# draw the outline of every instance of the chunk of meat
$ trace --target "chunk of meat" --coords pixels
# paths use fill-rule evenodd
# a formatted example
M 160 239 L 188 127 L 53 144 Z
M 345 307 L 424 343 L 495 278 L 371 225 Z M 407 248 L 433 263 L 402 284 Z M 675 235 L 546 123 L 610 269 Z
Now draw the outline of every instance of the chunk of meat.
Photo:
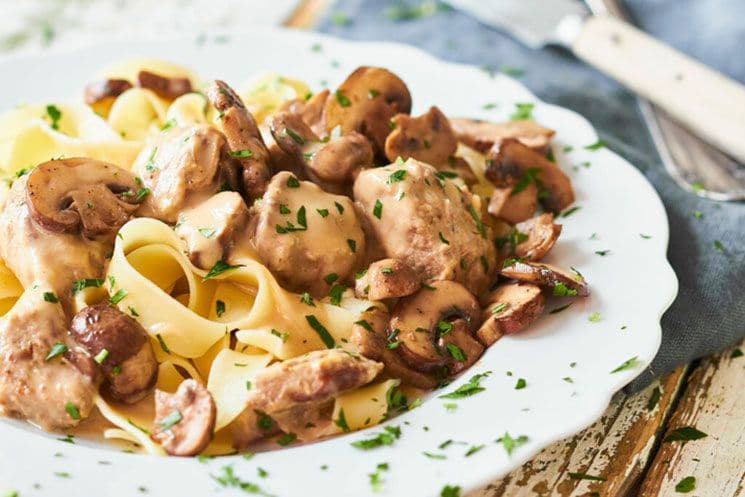
M 538 189 L 534 183 L 529 183 L 520 191 L 513 194 L 513 187 L 496 188 L 492 193 L 488 207 L 488 212 L 493 216 L 510 224 L 516 224 L 525 220 L 533 216 L 538 203 Z
M 246 233 L 249 217 L 249 211 L 242 198 L 238 193 L 225 191 L 217 194 L 193 208 L 183 211 L 180 215 L 175 230 L 178 235 L 186 241 L 190 259 L 193 264 L 204 269 L 210 269 L 218 260 L 227 260 L 230 253 Z
M 553 223 L 554 219 L 553 214 L 548 212 L 540 215 L 517 224 L 515 228 L 521 233 L 527 235 L 526 239 L 515 246 L 515 257 L 537 261 L 541 259 L 551 250 L 558 238 L 562 229 L 562 225 Z
M 223 81 L 215 80 L 206 87 L 205 93 L 211 104 L 220 112 L 219 127 L 226 136 L 229 148 L 233 156 L 237 157 L 242 167 L 242 183 L 243 189 L 248 197 L 253 200 L 262 196 L 271 177 L 271 172 L 269 166 L 269 153 L 254 119 L 234 90 Z
M 176 392 L 172 394 L 159 390 L 155 391 L 155 413 L 154 428 L 151 438 L 162 445 L 168 454 L 178 456 L 195 456 L 204 450 L 212 439 L 216 420 L 216 406 L 210 392 L 202 385 L 193 379 L 187 379 L 180 384 Z
M 492 123 L 487 121 L 462 118 L 454 118 L 449 121 L 458 140 L 468 146 L 484 153 L 504 139 L 515 139 L 534 150 L 542 155 L 546 155 L 551 138 L 555 134 L 554 130 L 544 127 L 531 120 L 518 120 L 501 123 Z
M 77 347 L 67 334 L 67 319 L 61 304 L 46 301 L 43 294 L 44 289 L 28 289 L 11 310 L 0 319 L 0 413 L 9 416 L 17 416 L 28 420 L 46 430 L 63 430 L 73 427 L 88 416 L 93 408 L 97 385 L 95 375 L 86 373 L 95 372 L 95 367 L 85 353 Z M 59 355 L 67 348 L 65 360 Z
M 337 282 L 348 281 L 365 254 L 365 238 L 350 198 L 326 193 L 313 183 L 301 181 L 288 172 L 281 172 L 274 176 L 263 199 L 254 206 L 257 212 L 252 221 L 253 240 L 258 256 L 284 287 L 297 292 L 308 291 L 319 298 L 329 292 L 330 286 L 325 280 L 328 275 L 335 274 Z
M 355 293 L 358 298 L 366 298 L 374 301 L 407 296 L 417 291 L 421 286 L 421 280 L 411 268 L 397 259 L 385 259 L 374 262 L 370 265 L 363 276 L 355 280 Z
M 101 303 L 85 307 L 73 317 L 70 327 L 71 334 L 77 343 L 84 347 L 87 352 L 95 360 L 107 381 L 106 388 L 112 398 L 131 404 L 141 400 L 155 384 L 157 378 L 158 366 L 150 340 L 144 328 L 136 321 L 108 303 Z
M 238 163 L 229 155 L 225 138 L 220 132 L 208 125 L 194 125 L 182 127 L 174 127 L 161 134 L 139 154 L 133 166 L 133 171 L 141 177 L 144 184 L 150 192 L 143 202 L 139 214 L 148 217 L 153 217 L 172 224 L 176 222 L 180 212 L 198 204 L 220 191 L 237 189 Z
M 558 212 L 566 208 L 574 202 L 574 195 L 570 180 L 557 164 L 550 161 L 540 154 L 514 139 L 505 139 L 491 149 L 487 155 L 487 162 L 486 177 L 498 187 L 504 187 L 513 186 L 521 182 L 535 182 L 545 194 L 540 196 L 541 202 L 547 210 Z
M 477 294 L 488 288 L 495 276 L 495 249 L 491 239 L 491 229 L 482 223 L 478 198 L 459 188 L 452 182 L 439 179 L 436 168 L 409 158 L 405 163 L 361 171 L 354 185 L 354 198 L 361 206 L 369 228 L 368 238 L 374 238 L 384 252 L 383 257 L 398 259 L 410 267 L 424 280 L 453 280 L 463 284 L 473 293 Z
M 84 102 L 89 105 L 92 105 L 107 99 L 112 99 L 120 95 L 132 87 L 132 84 L 128 81 L 124 79 L 106 79 L 89 83 L 84 90 Z
M 435 106 L 431 106 L 427 113 L 414 117 L 404 114 L 398 114 L 391 119 L 393 129 L 387 137 L 385 143 L 385 152 L 388 159 L 393 162 L 399 157 L 403 159 L 413 158 L 437 167 L 444 165 L 455 152 L 457 147 L 457 141 L 446 116 Z
M 482 323 L 476 334 L 481 343 L 487 347 L 491 345 L 504 335 L 516 333 L 524 329 L 541 316 L 545 306 L 545 299 L 539 287 L 529 283 L 507 283 L 499 286 L 486 297 L 487 304 L 484 308 L 481 317 Z
M 539 286 L 548 288 L 552 290 L 554 295 L 561 296 L 585 296 L 589 295 L 589 288 L 583 276 L 577 272 L 572 273 L 556 266 L 544 263 L 527 262 L 517 261 L 503 268 L 500 272 L 501 276 L 535 284 Z
M 149 71 L 142 70 L 137 73 L 137 83 L 139 87 L 150 89 L 159 96 L 166 99 L 173 100 L 185 94 L 193 91 L 191 82 L 188 78 L 178 77 L 165 77 Z

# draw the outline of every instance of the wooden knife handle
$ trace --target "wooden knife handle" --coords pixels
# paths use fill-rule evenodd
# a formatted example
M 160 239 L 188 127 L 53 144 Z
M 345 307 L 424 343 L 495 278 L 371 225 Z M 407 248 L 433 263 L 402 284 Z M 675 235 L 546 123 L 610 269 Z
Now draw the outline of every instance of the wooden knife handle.
M 610 16 L 589 17 L 571 48 L 577 56 L 623 84 L 633 91 L 667 111 L 672 117 L 696 134 L 739 161 L 745 164 L 745 87 L 706 66 L 666 45 L 626 23 Z

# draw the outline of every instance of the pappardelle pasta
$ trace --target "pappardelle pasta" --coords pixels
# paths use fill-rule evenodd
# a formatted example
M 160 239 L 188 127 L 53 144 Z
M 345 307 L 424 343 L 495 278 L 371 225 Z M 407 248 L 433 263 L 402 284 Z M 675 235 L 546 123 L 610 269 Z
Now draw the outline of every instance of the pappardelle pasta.
M 148 453 L 182 456 L 234 453 L 271 439 L 284 446 L 365 428 L 418 404 L 413 399 L 467 369 L 501 336 L 524 330 L 543 313 L 546 296 L 586 296 L 589 290 L 582 274 L 541 262 L 562 232 L 553 216 L 573 203 L 572 184 L 549 154 L 552 131 L 526 117 L 501 124 L 446 117 L 435 105 L 420 116 L 410 116 L 412 97 L 404 81 L 383 67 L 359 67 L 336 90 L 313 93 L 304 83 L 275 75 L 261 77 L 237 92 L 220 79 L 203 83 L 193 71 L 164 61 L 132 60 L 108 69 L 82 91 L 82 100 L 20 106 L 0 116 L 0 170 L 4 176 L 0 220 L 0 413 L 25 419 L 46 430 L 62 431 L 85 425 L 96 410 L 107 420 L 99 429 L 105 438 L 127 440 Z

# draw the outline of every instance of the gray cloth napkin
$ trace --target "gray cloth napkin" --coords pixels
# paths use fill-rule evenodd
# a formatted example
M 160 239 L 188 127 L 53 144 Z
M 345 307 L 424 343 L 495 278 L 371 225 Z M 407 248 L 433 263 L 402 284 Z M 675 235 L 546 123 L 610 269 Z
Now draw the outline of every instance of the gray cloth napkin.
M 465 14 L 433 1 L 412 0 L 408 3 L 379 0 L 338 0 L 318 26 L 320 31 L 345 38 L 364 40 L 399 41 L 417 46 L 443 59 L 503 70 L 509 68 L 522 70 L 521 81 L 543 100 L 575 110 L 590 120 L 609 147 L 626 158 L 643 172 L 662 198 L 669 217 L 671 234 L 668 257 L 680 281 L 679 295 L 662 320 L 663 335 L 661 347 L 651 366 L 626 388 L 631 392 L 641 390 L 654 379 L 691 360 L 720 351 L 745 336 L 745 204 L 717 203 L 700 198 L 679 188 L 665 172 L 632 95 L 619 85 L 558 47 L 532 51 L 498 30 L 484 25 Z M 742 55 L 745 39 L 745 3 L 739 0 L 628 0 L 626 5 L 638 26 L 664 41 L 740 81 L 745 83 L 745 59 Z M 641 299 L 645 282 L 639 281 Z

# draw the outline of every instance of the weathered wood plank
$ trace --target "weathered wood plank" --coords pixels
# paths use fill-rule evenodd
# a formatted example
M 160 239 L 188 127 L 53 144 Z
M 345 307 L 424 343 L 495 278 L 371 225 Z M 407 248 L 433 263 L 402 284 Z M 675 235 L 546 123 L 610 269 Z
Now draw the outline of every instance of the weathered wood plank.
M 618 497 L 626 495 L 638 482 L 644 468 L 651 458 L 655 440 L 669 416 L 672 404 L 683 382 L 687 366 L 678 369 L 659 382 L 632 396 L 618 393 L 600 420 L 578 435 L 560 441 L 545 449 L 521 468 L 480 490 L 471 493 L 468 497 L 588 496 L 596 492 L 605 497 Z M 606 479 L 604 481 L 595 481 L 572 479 L 569 472 L 586 474 Z M 650 399 L 659 392 L 659 400 L 653 408 L 649 409 Z
M 745 346 L 745 341 L 736 349 L 732 349 L 702 361 L 690 376 L 687 387 L 668 424 L 667 432 L 686 426 L 692 426 L 708 435 L 704 438 L 686 442 L 666 442 L 661 445 L 639 491 L 639 497 L 650 497 L 676 495 L 675 486 L 687 476 L 696 477 L 696 489 L 689 494 L 699 497 L 745 497 L 745 357 L 733 352 Z
M 331 0 L 301 0 L 296 8 L 285 22 L 285 26 L 300 28 L 308 28 L 313 26 L 327 7 L 331 4 Z

